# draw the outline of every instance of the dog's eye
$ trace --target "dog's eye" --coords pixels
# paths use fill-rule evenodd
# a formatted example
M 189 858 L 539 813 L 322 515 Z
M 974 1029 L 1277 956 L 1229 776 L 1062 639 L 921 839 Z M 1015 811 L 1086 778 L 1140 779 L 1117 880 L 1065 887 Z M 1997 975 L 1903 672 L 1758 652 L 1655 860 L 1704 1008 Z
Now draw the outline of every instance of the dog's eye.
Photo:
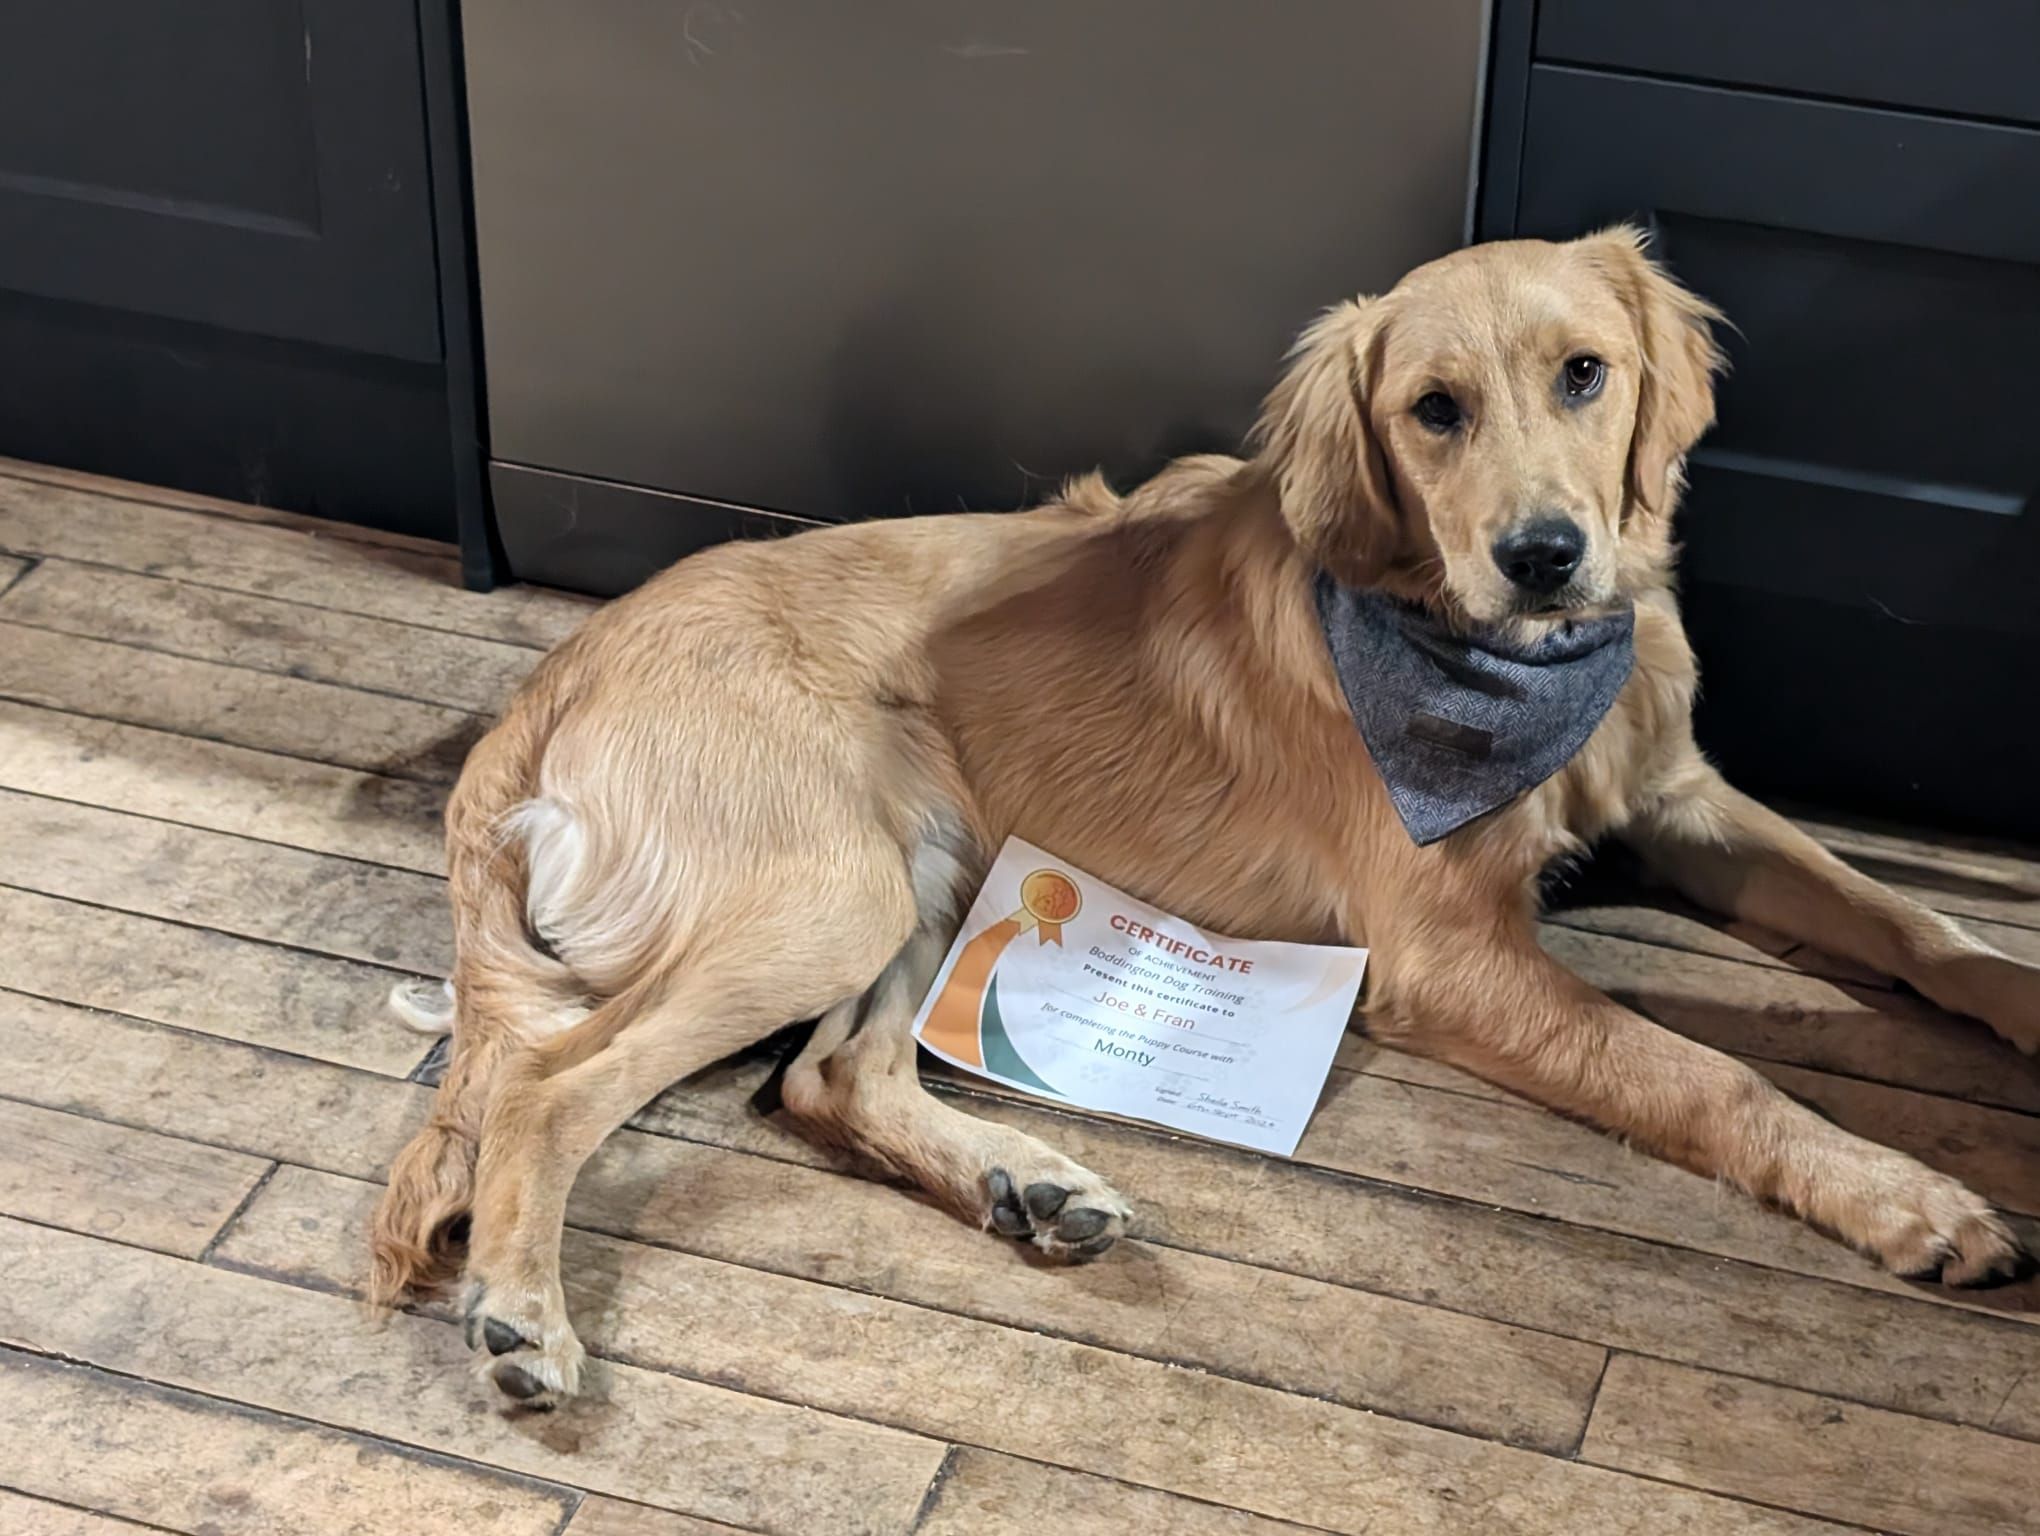
M 1420 398 L 1412 410 L 1420 424 L 1432 432 L 1442 434 L 1454 430 L 1462 421 L 1462 414 L 1458 405 L 1451 396 L 1440 391 L 1433 391 Z
M 1582 355 L 1569 359 L 1563 368 L 1563 382 L 1566 395 L 1575 400 L 1591 398 L 1600 391 L 1606 377 L 1606 365 L 1602 360 L 1591 355 Z

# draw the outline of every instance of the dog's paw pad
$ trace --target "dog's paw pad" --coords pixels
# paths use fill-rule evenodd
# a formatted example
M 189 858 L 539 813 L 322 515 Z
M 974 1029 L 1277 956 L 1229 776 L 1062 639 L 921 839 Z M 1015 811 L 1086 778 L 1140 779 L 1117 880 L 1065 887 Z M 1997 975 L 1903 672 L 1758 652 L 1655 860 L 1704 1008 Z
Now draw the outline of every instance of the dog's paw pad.
M 1124 1201 L 1099 1179 L 1058 1157 L 1057 1178 L 1034 1178 L 1022 1185 L 1005 1166 L 991 1168 L 985 1179 L 989 1224 L 1000 1234 L 1035 1246 L 1047 1256 L 1072 1262 L 1086 1262 L 1105 1253 L 1124 1230 L 1130 1212 Z
M 533 1401 L 549 1395 L 549 1389 L 520 1366 L 505 1363 L 497 1366 L 491 1376 L 497 1388 L 509 1398 L 529 1406 L 549 1408 L 551 1403 Z
M 1024 1203 L 1029 1216 L 1035 1220 L 1045 1222 L 1056 1216 L 1068 1201 L 1070 1191 L 1060 1185 L 1046 1181 L 1038 1181 L 1029 1185 L 1024 1192 Z
M 1097 1208 L 1085 1207 L 1067 1213 L 1056 1224 L 1056 1235 L 1066 1242 L 1074 1244 L 1094 1240 L 1106 1231 L 1113 1219 L 1112 1213 Z
M 579 1391 L 584 1352 L 563 1314 L 549 1315 L 542 1303 L 527 1298 L 523 1305 L 478 1284 L 469 1294 L 464 1331 L 470 1349 L 487 1352 L 487 1378 L 509 1403 L 523 1411 L 550 1410 Z
M 987 1191 L 990 1201 L 990 1217 L 993 1227 L 1003 1235 L 1019 1238 L 1032 1236 L 1033 1223 L 1017 1195 L 1012 1178 L 1003 1168 L 994 1168 L 987 1177 Z
M 529 1341 L 515 1329 L 498 1319 L 490 1318 L 483 1323 L 483 1338 L 489 1353 L 493 1356 L 501 1356 L 521 1347 L 528 1347 Z

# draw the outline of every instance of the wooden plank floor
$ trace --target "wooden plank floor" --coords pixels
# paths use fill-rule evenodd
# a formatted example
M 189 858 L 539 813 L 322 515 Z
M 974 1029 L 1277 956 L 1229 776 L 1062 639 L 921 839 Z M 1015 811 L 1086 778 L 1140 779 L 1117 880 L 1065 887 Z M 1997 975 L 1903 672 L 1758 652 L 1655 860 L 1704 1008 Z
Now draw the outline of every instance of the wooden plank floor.
M 497 1415 L 441 1308 L 378 1321 L 355 1303 L 375 1186 L 429 1098 L 427 1049 L 380 1010 L 393 979 L 441 973 L 450 956 L 436 819 L 446 789 L 497 702 L 588 605 L 550 592 L 464 593 L 443 547 L 16 465 L 0 465 L 0 1425 L 0 1533 L 555 1533 L 590 1536 L 1208 1533 L 1672 1533 L 1874 1531 L 1960 1536 L 2040 1531 L 2040 1304 L 2031 1285 L 1980 1300 L 1901 1283 L 1792 1223 L 1446 1070 L 1350 1039 L 1296 1160 L 1272 1160 L 943 1083 L 978 1112 L 1041 1129 L 1136 1198 L 1135 1238 L 1090 1269 L 1049 1272 L 894 1191 L 853 1179 L 746 1107 L 769 1063 L 739 1060 L 650 1106 L 594 1160 L 574 1195 L 565 1250 L 571 1308 L 594 1357 L 594 1397 L 546 1420 Z M 1973 1028 L 1820 954 L 1594 884 L 1546 926 L 1548 946 L 1596 982 L 1673 1028 L 1734 1052 L 1831 1116 L 1974 1182 L 2034 1232 L 2040 1212 L 2040 1071 Z M 2010 849 L 1823 822 L 1840 851 L 2040 961 L 2040 864 Z

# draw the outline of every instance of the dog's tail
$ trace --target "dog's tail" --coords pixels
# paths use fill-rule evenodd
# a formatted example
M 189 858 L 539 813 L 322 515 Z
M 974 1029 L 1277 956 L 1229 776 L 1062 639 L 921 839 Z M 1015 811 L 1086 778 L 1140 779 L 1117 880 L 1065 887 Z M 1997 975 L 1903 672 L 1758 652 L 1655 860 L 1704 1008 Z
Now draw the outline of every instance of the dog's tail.
M 371 1239 L 370 1301 L 377 1306 L 396 1306 L 408 1297 L 428 1297 L 441 1291 L 460 1273 L 465 1249 L 467 1220 L 471 1206 L 478 1127 L 446 1115 L 436 1106 L 431 1120 L 409 1141 L 392 1166 L 389 1184 L 375 1214 Z M 451 1070 L 440 1092 L 443 1100 L 460 1078 Z
M 372 1242 L 371 1299 L 378 1305 L 393 1306 L 410 1294 L 430 1294 L 447 1284 L 456 1272 L 464 1234 L 459 1223 L 468 1210 L 471 1143 L 436 1106 L 432 1119 L 403 1150 L 393 1166 L 390 1185 L 376 1212 Z M 446 1036 L 454 1029 L 456 1006 L 452 982 L 402 982 L 389 994 L 388 1007 L 405 1027 L 426 1035 Z
M 403 985 L 390 996 L 391 1009 L 405 1025 L 422 1033 L 452 1033 L 447 1063 L 426 1121 L 395 1159 L 371 1229 L 370 1301 L 383 1307 L 438 1294 L 457 1278 L 463 1265 L 482 1127 L 498 1068 L 516 1047 L 585 1008 L 585 1002 L 555 963 L 528 946 L 519 930 L 512 950 L 492 957 L 492 964 L 462 969 L 473 984 L 432 983 Z
M 536 976 L 490 968 L 484 982 L 455 989 L 451 983 L 401 987 L 390 998 L 392 1010 L 406 1026 L 424 1033 L 453 1033 L 447 1063 L 426 1121 L 395 1159 L 372 1225 L 369 1296 L 374 1305 L 393 1306 L 407 1298 L 437 1295 L 458 1277 L 464 1260 L 482 1126 L 498 1066 L 525 1035 L 518 1016 L 557 1008 L 556 989 L 544 986 Z

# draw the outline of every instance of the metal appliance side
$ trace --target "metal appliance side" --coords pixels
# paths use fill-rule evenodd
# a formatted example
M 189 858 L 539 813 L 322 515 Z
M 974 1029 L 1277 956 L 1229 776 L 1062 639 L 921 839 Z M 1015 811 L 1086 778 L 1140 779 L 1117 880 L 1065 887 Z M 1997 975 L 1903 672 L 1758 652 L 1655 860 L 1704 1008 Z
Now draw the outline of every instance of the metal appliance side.
M 555 488 L 519 468 L 823 520 L 1021 505 L 1094 465 L 1129 481 L 1183 450 L 1236 448 L 1293 335 L 1328 302 L 1380 287 L 1464 239 L 1484 64 L 1486 0 L 1115 1 L 869 0 L 696 0 L 489 0 L 464 11 L 491 449 L 499 522 L 517 574 L 561 578 L 577 561 L 548 547 L 576 536 L 525 516 Z M 659 520 L 696 514 L 663 497 L 618 522 L 605 589 L 651 570 Z M 630 558 L 629 517 L 645 519 L 646 556 Z

